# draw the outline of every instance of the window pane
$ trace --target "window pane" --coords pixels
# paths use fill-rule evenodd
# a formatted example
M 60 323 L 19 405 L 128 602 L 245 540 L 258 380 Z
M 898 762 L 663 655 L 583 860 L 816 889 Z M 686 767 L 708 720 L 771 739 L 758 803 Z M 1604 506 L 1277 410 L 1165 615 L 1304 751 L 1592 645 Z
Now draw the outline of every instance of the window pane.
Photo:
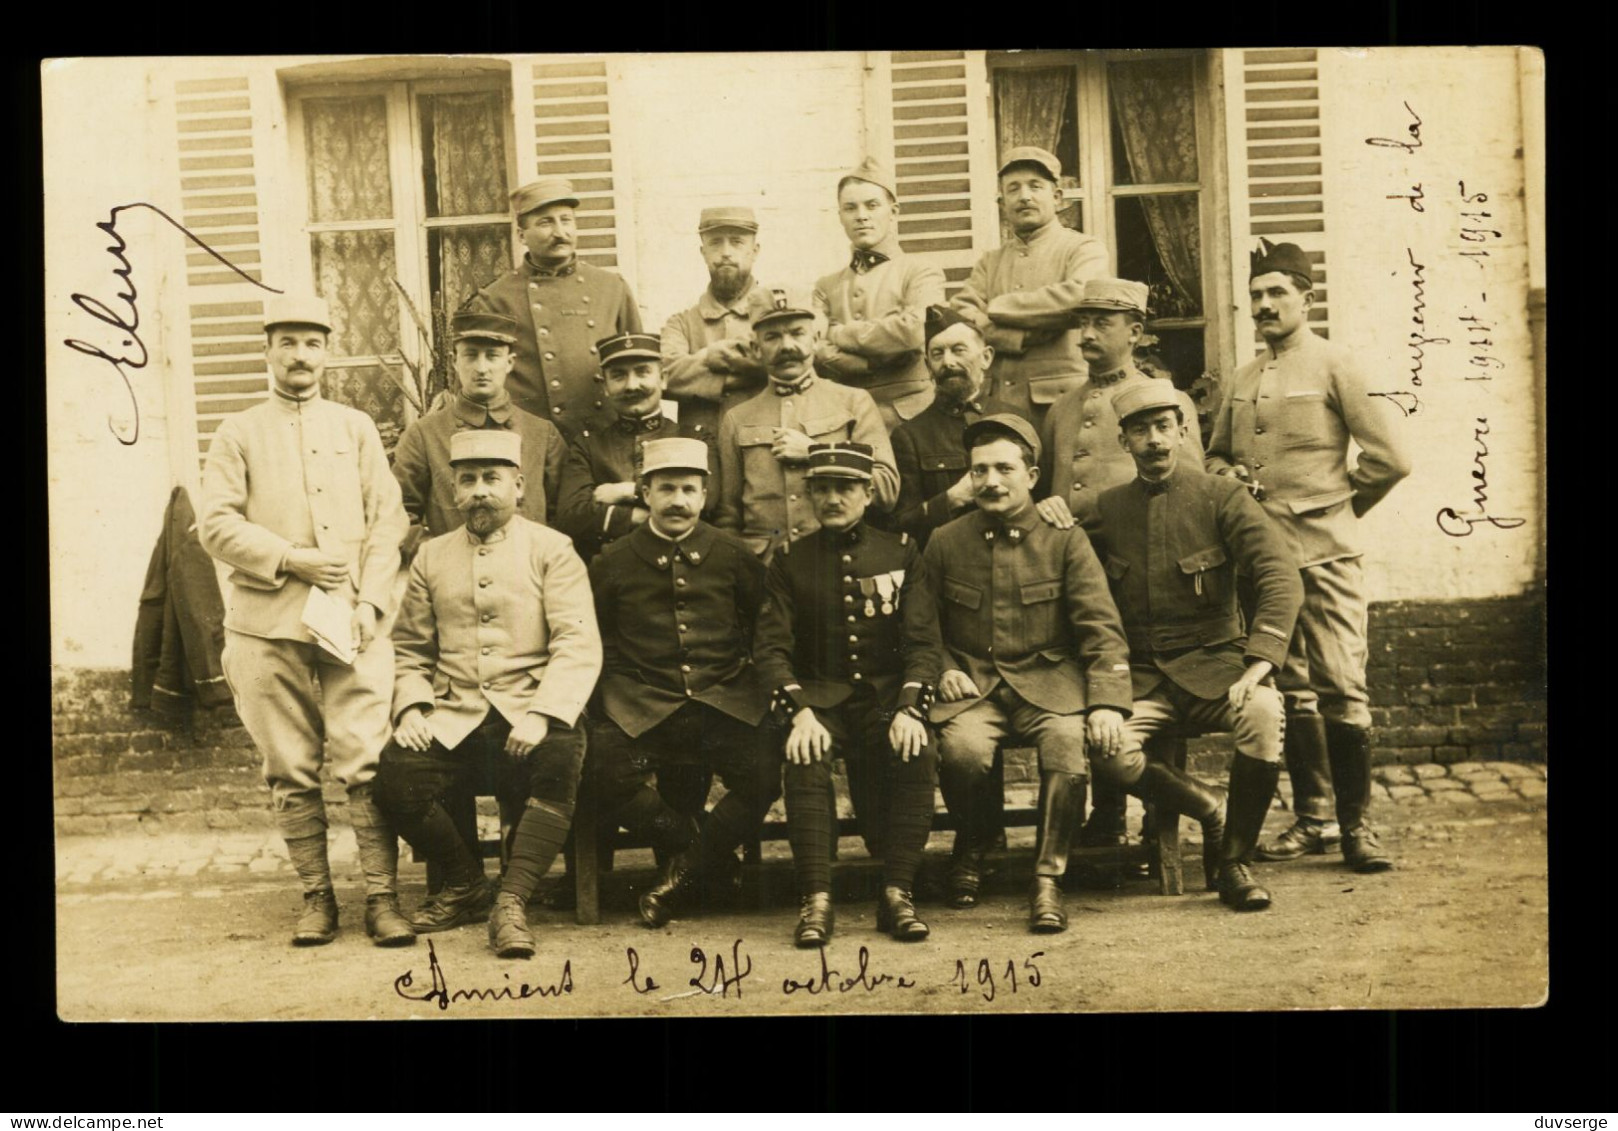
M 389 166 L 386 103 L 383 95 L 355 97 L 305 99 L 302 103 L 309 182 L 310 219 L 317 222 L 388 218 L 393 215 Z
M 385 449 L 391 456 L 406 422 L 406 400 L 389 367 L 374 365 L 351 365 L 328 364 L 322 379 L 322 395 L 333 402 L 347 405 L 366 413 L 377 425 Z
M 1197 194 L 1184 194 L 1115 198 L 1117 260 L 1120 277 L 1146 282 L 1150 290 L 1150 302 L 1154 318 L 1186 318 L 1203 316 L 1200 224 Z
M 1061 162 L 1063 175 L 1076 178 L 1080 175 L 1077 125 L 1075 120 L 1074 69 L 1070 67 L 1034 68 L 998 68 L 994 73 L 994 93 L 997 134 L 1000 152 L 1016 146 L 1037 146 L 1050 152 Z
M 335 324 L 331 352 L 334 357 L 378 356 L 399 352 L 399 325 L 398 294 L 393 282 L 397 272 L 393 232 L 389 231 L 339 231 L 315 233 L 311 236 L 314 273 L 318 293 L 328 301 Z
M 508 224 L 430 229 L 428 234 L 429 248 L 429 286 L 434 307 L 451 311 L 456 310 L 475 288 L 508 271 L 512 264 L 511 230 Z
M 422 160 L 428 217 L 506 213 L 510 205 L 503 129 L 504 109 L 501 93 L 493 92 L 423 95 L 417 99 L 422 133 Z
M 1182 183 L 1199 181 L 1192 60 L 1190 56 L 1109 63 L 1108 72 L 1111 111 L 1114 184 L 1124 185 Z

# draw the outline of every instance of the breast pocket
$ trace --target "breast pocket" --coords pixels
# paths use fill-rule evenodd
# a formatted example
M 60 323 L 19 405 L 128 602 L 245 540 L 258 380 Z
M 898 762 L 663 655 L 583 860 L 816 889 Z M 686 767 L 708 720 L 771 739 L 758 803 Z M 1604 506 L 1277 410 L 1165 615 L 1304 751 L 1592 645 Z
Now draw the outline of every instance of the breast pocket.
M 1287 394 L 1281 401 L 1280 424 L 1283 443 L 1289 447 L 1311 447 L 1326 441 L 1330 435 L 1329 409 L 1323 391 L 1300 391 Z
M 766 425 L 743 425 L 738 430 L 738 444 L 741 448 L 745 449 L 771 445 L 774 441 L 774 428 Z
M 814 439 L 838 440 L 847 439 L 852 433 L 853 416 L 845 411 L 840 411 L 802 420 L 797 425 L 798 429 Z
M 1227 553 L 1223 547 L 1210 547 L 1182 557 L 1178 562 L 1179 569 L 1189 580 L 1193 599 L 1201 604 L 1220 608 L 1228 599 L 1230 582 Z
M 983 594 L 983 588 L 959 580 L 946 577 L 943 586 L 943 594 L 946 601 L 969 610 L 977 610 L 981 605 Z
M 935 473 L 943 476 L 953 483 L 967 468 L 967 454 L 962 450 L 919 451 L 917 457 L 920 468 L 924 473 Z
M 1062 585 L 1061 578 L 1050 578 L 1020 584 L 1019 589 L 1024 638 L 1028 644 L 1037 647 L 1056 641 L 1058 637 L 1058 622 Z

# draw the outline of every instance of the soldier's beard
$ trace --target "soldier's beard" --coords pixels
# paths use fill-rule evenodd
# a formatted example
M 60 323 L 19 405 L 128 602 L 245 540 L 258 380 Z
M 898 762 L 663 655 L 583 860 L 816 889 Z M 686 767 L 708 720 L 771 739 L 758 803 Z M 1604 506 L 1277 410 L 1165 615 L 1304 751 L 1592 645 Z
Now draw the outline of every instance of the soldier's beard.
M 963 403 L 971 399 L 976 391 L 971 375 L 963 370 L 940 370 L 934 377 L 937 396 L 950 403 L 957 404 Z
M 715 297 L 726 303 L 741 294 L 751 282 L 750 272 L 743 272 L 739 268 L 728 265 L 722 265 L 710 270 L 710 285 Z
M 486 505 L 473 505 L 466 509 L 466 525 L 472 532 L 480 537 L 485 536 L 500 528 L 505 518 L 497 508 Z

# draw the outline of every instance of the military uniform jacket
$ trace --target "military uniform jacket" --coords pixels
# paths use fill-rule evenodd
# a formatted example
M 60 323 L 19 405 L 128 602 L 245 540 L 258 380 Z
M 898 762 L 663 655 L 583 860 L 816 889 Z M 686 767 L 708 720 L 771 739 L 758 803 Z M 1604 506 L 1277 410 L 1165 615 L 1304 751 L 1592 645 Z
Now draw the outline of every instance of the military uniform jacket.
M 823 380 L 812 374 L 798 390 L 781 395 L 773 385 L 726 414 L 721 421 L 719 446 L 720 496 L 715 525 L 735 533 L 760 557 L 769 555 L 776 546 L 819 528 L 804 483 L 807 464 L 783 464 L 771 453 L 775 429 L 786 425 L 806 433 L 813 442 L 857 441 L 872 445 L 874 457 L 873 480 L 876 508 L 889 511 L 897 498 L 899 481 L 889 437 L 873 398 L 867 392 Z
M 591 564 L 590 572 L 606 655 L 600 693 L 603 712 L 633 738 L 657 726 L 690 699 L 705 703 L 749 725 L 756 725 L 766 712 L 768 696 L 752 660 L 751 641 L 763 596 L 764 566 L 736 539 L 700 521 L 686 538 L 676 543 L 660 536 L 647 523 L 605 548 Z
M 1139 479 L 1105 490 L 1080 517 L 1102 559 L 1129 640 L 1135 699 L 1148 695 L 1166 678 L 1203 700 L 1221 698 L 1252 660 L 1265 660 L 1281 668 L 1303 596 L 1297 564 L 1281 532 L 1237 480 L 1207 475 L 1195 466 L 1182 463 L 1159 487 Z M 1258 594 L 1251 628 L 1244 631 L 1235 586 L 1237 572 L 1251 577 Z
M 617 274 L 577 261 L 562 274 L 543 273 L 525 254 L 521 267 L 483 286 L 468 299 L 464 308 L 499 312 L 515 318 L 519 326 L 515 365 L 506 387 L 516 405 L 554 424 L 568 437 L 595 420 L 610 420 L 602 389 L 595 343 L 609 335 L 641 331 L 640 314 L 627 283 Z
M 766 601 L 756 629 L 754 649 L 764 686 L 777 690 L 796 683 L 801 689 L 790 696 L 798 706 L 833 707 L 847 699 L 858 686 L 872 686 L 885 706 L 895 706 L 907 677 L 920 684 L 925 670 L 925 641 L 914 641 L 906 648 L 904 613 L 918 579 L 920 554 L 910 537 L 875 529 L 862 522 L 846 532 L 821 529 L 779 550 L 766 574 Z M 908 695 L 909 703 L 919 703 L 919 688 Z
M 536 522 L 544 523 L 555 514 L 565 448 L 561 434 L 554 425 L 509 403 L 490 409 L 455 395 L 441 408 L 421 418 L 405 430 L 395 451 L 393 470 L 400 484 L 404 507 L 411 520 L 424 525 L 431 536 L 459 529 L 466 521 L 454 502 L 453 469 L 449 466 L 451 436 L 464 429 L 497 428 L 518 432 L 522 440 L 522 468 L 526 488 L 517 512 Z
M 675 423 L 660 413 L 643 420 L 620 418 L 608 425 L 588 427 L 570 443 L 562 472 L 556 527 L 572 537 L 581 554 L 589 560 L 605 545 L 629 532 L 637 525 L 632 518 L 635 507 L 625 504 L 601 505 L 592 498 L 595 488 L 603 483 L 636 482 L 639 476 L 639 452 L 647 441 L 675 437 L 692 437 L 695 428 Z
M 282 568 L 288 552 L 295 547 L 313 547 L 348 560 L 348 575 L 337 594 L 348 602 L 367 601 L 385 617 L 392 609 L 402 541 L 408 527 L 397 481 L 389 468 L 375 424 L 363 412 L 313 396 L 302 401 L 273 392 L 267 401 L 226 419 L 215 434 L 204 470 L 199 539 L 209 555 L 231 567 L 231 590 L 224 624 L 227 629 L 270 639 L 312 640 L 301 619 L 310 586 Z
M 1004 681 L 1035 707 L 1067 715 L 1103 706 L 1128 714 L 1132 701 L 1127 647 L 1120 618 L 1109 591 L 1106 576 L 1083 529 L 1060 530 L 1047 526 L 1031 508 L 1014 523 L 1003 525 L 978 509 L 934 531 L 923 554 L 920 582 L 911 596 L 907 617 L 917 618 L 911 634 L 928 642 L 927 683 L 936 685 L 938 675 L 951 668 L 965 671 L 985 697 Z M 979 700 L 934 704 L 932 718 L 941 723 Z
M 730 303 L 722 303 L 708 288 L 693 307 L 669 317 L 661 332 L 661 353 L 668 395 L 678 403 L 680 424 L 692 435 L 714 443 L 721 415 L 756 394 L 768 381 L 761 367 L 750 386 L 726 393 L 727 374 L 711 371 L 697 355 L 712 344 L 725 339 L 751 340 L 752 333 L 747 300 L 758 285 L 756 280 Z
M 904 256 L 895 237 L 890 238 L 871 250 L 890 257 L 861 274 L 849 265 L 817 281 L 813 294 L 814 307 L 827 319 L 826 345 L 816 359 L 819 373 L 843 384 L 866 389 L 878 403 L 888 403 L 902 420 L 914 419 L 931 401 L 934 388 L 923 357 L 925 308 L 945 302 L 945 280 L 940 268 Z
M 1282 527 L 1302 567 L 1360 555 L 1356 519 L 1388 493 L 1411 469 L 1396 423 L 1383 398 L 1370 395 L 1361 370 L 1348 351 L 1304 329 L 1279 355 L 1271 349 L 1238 369 L 1216 415 L 1206 466 L 1216 472 L 1243 463 L 1267 492 L 1263 507 Z M 1355 467 L 1346 465 L 1350 437 L 1362 449 Z
M 1045 455 L 1042 467 L 1051 493 L 1063 497 L 1074 514 L 1104 489 L 1130 482 L 1137 474 L 1133 458 L 1119 444 L 1120 425 L 1111 399 L 1129 382 L 1156 380 L 1129 364 L 1121 375 L 1099 381 L 1091 377 L 1058 400 L 1047 414 L 1042 435 Z M 1203 449 L 1196 409 L 1189 397 L 1182 391 L 1176 393 L 1188 430 L 1179 455 L 1179 461 L 1202 465 Z
M 1002 246 L 981 256 L 952 305 L 981 329 L 997 352 L 985 393 L 1011 405 L 1038 424 L 1050 405 L 1085 379 L 1088 369 L 1070 325 L 1072 313 L 1082 297 L 1084 281 L 1108 273 L 1108 255 L 1099 239 L 1070 230 L 1055 220 L 1026 239 L 1013 235 Z
M 924 543 L 931 531 L 976 506 L 971 503 L 953 511 L 945 493 L 967 471 L 969 459 L 963 440 L 965 429 L 984 415 L 1012 412 L 1024 416 L 1011 407 L 992 400 L 975 407 L 969 406 L 954 412 L 935 399 L 922 413 L 898 426 L 890 437 L 901 484 L 894 517 L 898 527 Z

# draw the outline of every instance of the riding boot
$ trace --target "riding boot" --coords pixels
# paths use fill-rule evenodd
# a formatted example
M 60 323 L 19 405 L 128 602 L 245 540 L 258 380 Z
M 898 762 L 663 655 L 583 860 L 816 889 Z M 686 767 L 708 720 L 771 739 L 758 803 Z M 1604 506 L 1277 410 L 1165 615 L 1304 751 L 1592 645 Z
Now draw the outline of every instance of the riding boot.
M 1087 778 L 1083 775 L 1046 771 L 1041 778 L 1035 872 L 1030 894 L 1029 929 L 1036 933 L 1057 933 L 1067 929 L 1067 916 L 1063 908 L 1060 881 L 1067 868 L 1070 847 L 1083 822 Z
M 1126 813 L 1128 793 L 1104 779 L 1097 779 L 1092 794 L 1090 815 L 1081 832 L 1078 843 L 1085 847 L 1121 847 L 1127 843 Z
M 1274 840 L 1260 845 L 1256 854 L 1258 859 L 1273 862 L 1294 860 L 1304 855 L 1323 854 L 1339 844 L 1340 836 L 1338 824 L 1333 821 L 1332 781 L 1329 769 L 1326 723 L 1319 714 L 1290 712 L 1287 716 L 1283 752 L 1286 768 L 1292 784 L 1294 823 Z
M 1367 820 L 1371 789 L 1371 754 L 1369 734 L 1366 728 L 1336 721 L 1327 721 L 1326 736 L 1332 774 L 1336 788 L 1336 811 L 1343 835 L 1342 850 L 1345 861 L 1356 872 L 1367 873 L 1385 871 L 1393 866 L 1392 860 L 1381 847 L 1374 830 Z
M 1222 801 L 1219 792 L 1180 770 L 1163 762 L 1149 761 L 1139 779 L 1128 789 L 1144 801 L 1170 813 L 1187 815 L 1198 821 L 1202 827 L 1205 882 L 1208 890 L 1214 890 L 1216 886 L 1221 844 L 1226 834 Z
M 992 846 L 1000 827 L 992 821 L 995 807 L 993 780 L 972 768 L 940 764 L 939 783 L 948 810 L 955 819 L 956 825 L 948 883 L 948 901 L 953 908 L 966 909 L 977 906 L 984 872 L 984 857 Z
M 1220 899 L 1237 911 L 1263 910 L 1271 904 L 1270 893 L 1257 883 L 1248 869 L 1280 775 L 1280 764 L 1261 761 L 1237 753 L 1232 762 L 1226 827 L 1219 876 Z

